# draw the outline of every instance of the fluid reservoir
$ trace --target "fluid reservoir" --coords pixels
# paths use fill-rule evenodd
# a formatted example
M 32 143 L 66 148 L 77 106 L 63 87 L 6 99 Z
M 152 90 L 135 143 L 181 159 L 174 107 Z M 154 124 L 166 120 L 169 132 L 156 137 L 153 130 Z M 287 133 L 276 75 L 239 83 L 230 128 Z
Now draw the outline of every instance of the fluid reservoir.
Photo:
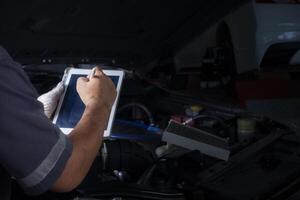
M 239 118 L 237 121 L 237 128 L 238 140 L 240 141 L 251 140 L 253 138 L 256 131 L 256 121 L 254 119 L 248 118 Z

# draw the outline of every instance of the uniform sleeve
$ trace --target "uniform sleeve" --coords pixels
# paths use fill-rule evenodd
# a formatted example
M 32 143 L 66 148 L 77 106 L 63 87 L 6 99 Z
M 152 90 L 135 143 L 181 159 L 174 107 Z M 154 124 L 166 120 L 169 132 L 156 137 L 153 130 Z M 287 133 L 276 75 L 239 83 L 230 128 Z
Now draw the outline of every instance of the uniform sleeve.
M 68 138 L 46 117 L 43 111 L 43 105 L 37 99 L 37 93 L 19 64 L 13 61 L 9 56 L 4 49 L 0 47 L 0 163 L 11 176 L 17 180 L 26 193 L 33 195 L 37 195 L 49 190 L 60 176 L 72 152 L 72 145 Z

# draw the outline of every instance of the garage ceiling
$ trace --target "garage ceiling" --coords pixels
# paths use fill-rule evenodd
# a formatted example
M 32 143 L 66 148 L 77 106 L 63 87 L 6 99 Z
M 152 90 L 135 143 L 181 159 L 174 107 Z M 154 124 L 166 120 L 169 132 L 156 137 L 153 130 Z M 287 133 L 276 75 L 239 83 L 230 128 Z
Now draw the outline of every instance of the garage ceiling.
M 170 55 L 184 44 L 205 30 L 213 23 L 246 1 L 238 0 L 212 0 L 208 1 L 194 0 L 107 0 L 66 0 L 62 1 L 44 0 L 30 0 L 24 1 L 2 0 L 0 4 L 0 44 L 7 48 L 16 59 L 24 63 L 33 63 L 40 62 L 44 58 L 51 58 L 57 62 L 72 62 L 79 58 L 99 59 L 108 62 L 114 59 L 118 62 L 124 64 L 134 63 L 136 65 L 145 64 L 155 58 Z

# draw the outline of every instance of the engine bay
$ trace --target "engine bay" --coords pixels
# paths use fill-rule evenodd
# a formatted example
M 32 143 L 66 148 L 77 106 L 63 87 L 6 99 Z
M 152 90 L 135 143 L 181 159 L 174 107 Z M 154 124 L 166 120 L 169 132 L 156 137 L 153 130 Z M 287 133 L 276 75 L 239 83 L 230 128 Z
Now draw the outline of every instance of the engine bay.
M 103 142 L 101 149 L 88 175 L 78 188 L 68 194 L 60 194 L 49 192 L 39 197 L 27 197 L 15 183 L 13 189 L 13 199 L 73 200 L 140 199 L 150 199 L 165 200 L 169 199 L 188 200 L 201 200 L 232 199 L 236 200 L 265 199 L 281 199 L 288 196 L 297 191 L 300 181 L 299 177 L 300 173 L 300 138 L 290 127 L 265 117 L 246 112 L 241 109 L 213 102 L 191 95 L 183 94 L 170 89 L 170 84 L 164 84 L 159 80 L 168 80 L 173 78 L 168 75 L 154 76 L 142 76 L 132 71 L 127 71 L 120 97 L 112 131 L 111 137 Z M 55 67 L 51 66 L 51 72 L 43 67 L 23 66 L 25 70 L 39 93 L 43 93 L 54 87 L 61 79 L 65 65 L 59 65 Z M 75 66 L 88 68 L 91 66 Z

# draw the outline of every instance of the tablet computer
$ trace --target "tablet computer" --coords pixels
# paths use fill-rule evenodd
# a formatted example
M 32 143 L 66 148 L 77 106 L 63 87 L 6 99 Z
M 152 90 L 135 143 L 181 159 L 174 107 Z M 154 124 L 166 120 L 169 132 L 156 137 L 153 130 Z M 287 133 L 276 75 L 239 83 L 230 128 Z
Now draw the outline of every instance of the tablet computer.
M 53 123 L 57 125 L 61 129 L 64 134 L 69 134 L 79 121 L 80 120 L 85 108 L 85 106 L 77 92 L 76 87 L 77 79 L 82 76 L 87 77 L 91 73 L 92 69 L 79 69 L 71 68 L 66 75 L 65 73 L 64 81 L 65 89 L 63 94 L 59 101 L 59 103 L 53 119 Z M 118 100 L 121 88 L 124 75 L 124 72 L 120 70 L 103 70 L 104 74 L 106 74 L 112 80 L 115 85 L 117 91 L 117 95 L 114 103 L 111 110 L 108 121 L 107 126 L 104 132 L 104 137 L 109 137 L 111 130 L 115 113 Z

